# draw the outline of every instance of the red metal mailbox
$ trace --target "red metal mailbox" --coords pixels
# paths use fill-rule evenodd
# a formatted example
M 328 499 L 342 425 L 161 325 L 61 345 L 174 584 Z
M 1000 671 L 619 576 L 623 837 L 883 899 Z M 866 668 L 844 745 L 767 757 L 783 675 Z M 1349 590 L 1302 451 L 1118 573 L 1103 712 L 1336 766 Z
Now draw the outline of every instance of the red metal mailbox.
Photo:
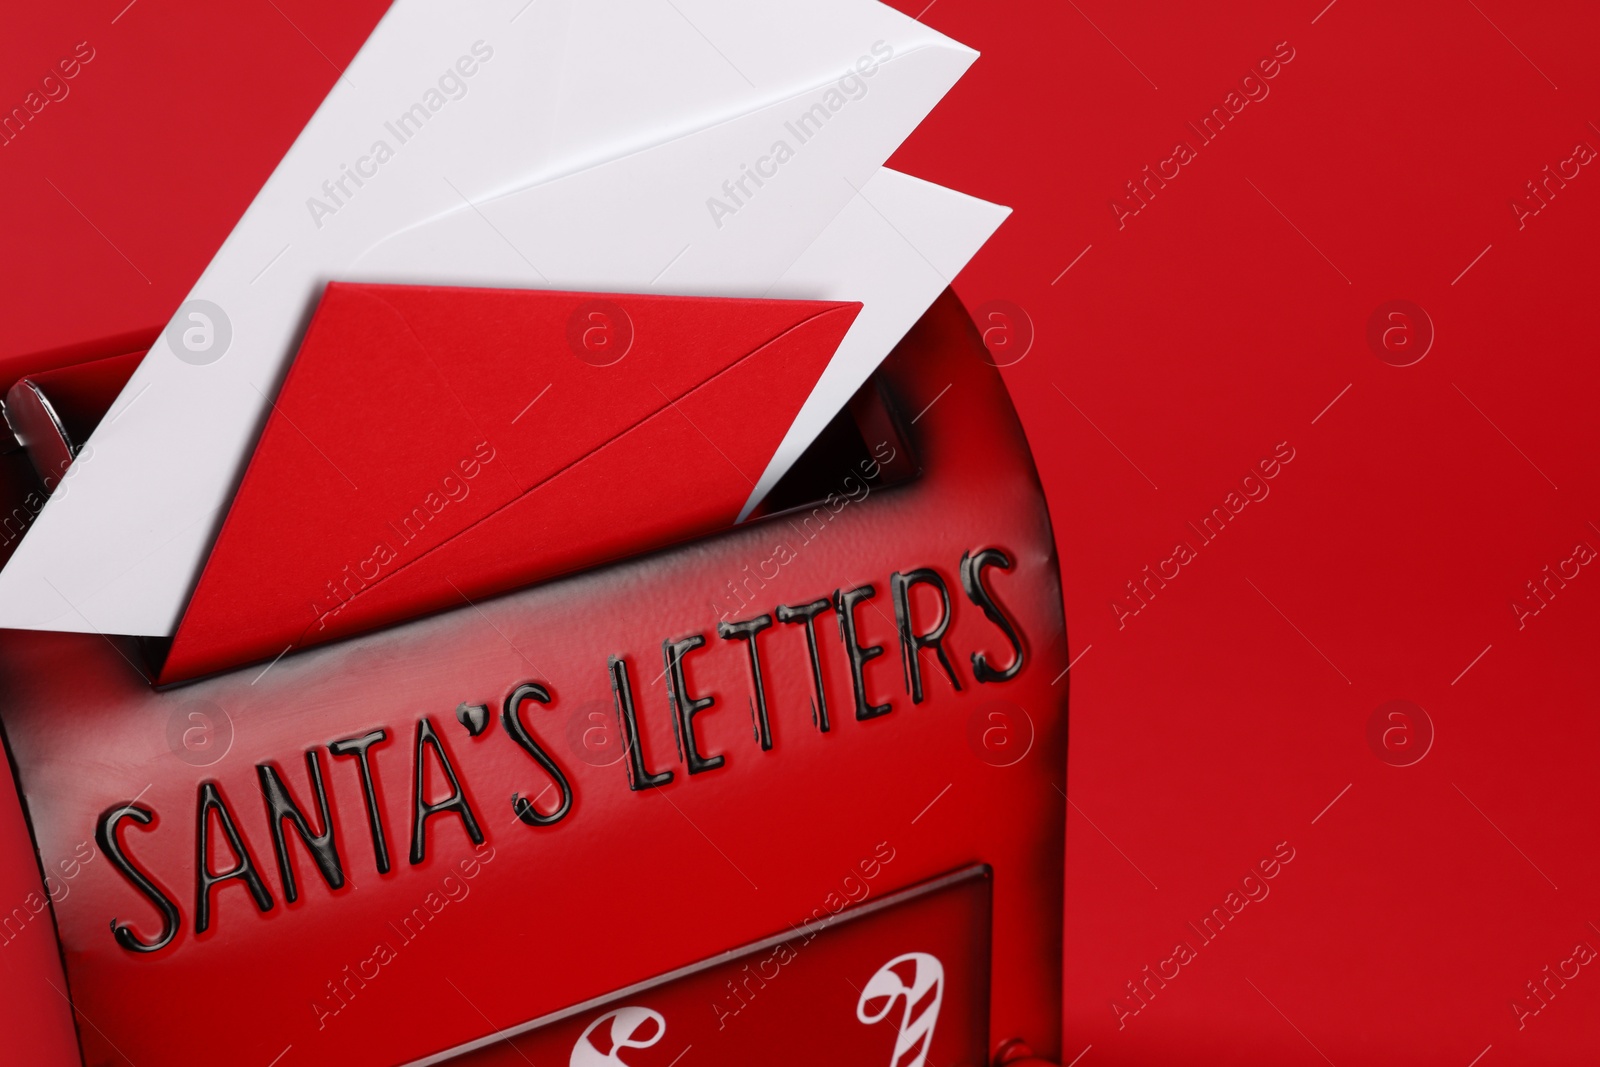
M 1023 433 L 971 321 L 947 291 L 750 523 L 424 616 L 177 684 L 151 685 L 148 649 L 94 634 L 8 632 L 0 636 L 0 711 L 22 807 L 0 796 L 0 846 L 6 846 L 3 998 L 45 1052 L 68 1017 L 85 1064 L 571 1064 L 575 1067 L 814 1062 L 911 1067 L 1013 1060 L 1021 1048 L 1059 1060 L 1066 699 L 1064 622 L 1050 523 Z M 283 501 L 287 537 L 298 502 Z

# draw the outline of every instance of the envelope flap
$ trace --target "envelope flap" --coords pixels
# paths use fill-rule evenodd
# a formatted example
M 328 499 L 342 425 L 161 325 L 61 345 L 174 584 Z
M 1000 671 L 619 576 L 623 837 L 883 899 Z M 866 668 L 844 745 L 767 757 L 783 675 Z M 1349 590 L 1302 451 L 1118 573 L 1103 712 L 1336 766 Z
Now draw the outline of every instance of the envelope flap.
M 860 304 L 333 283 L 329 285 L 278 397 L 157 680 L 177 681 L 396 622 L 728 526 L 857 314 Z

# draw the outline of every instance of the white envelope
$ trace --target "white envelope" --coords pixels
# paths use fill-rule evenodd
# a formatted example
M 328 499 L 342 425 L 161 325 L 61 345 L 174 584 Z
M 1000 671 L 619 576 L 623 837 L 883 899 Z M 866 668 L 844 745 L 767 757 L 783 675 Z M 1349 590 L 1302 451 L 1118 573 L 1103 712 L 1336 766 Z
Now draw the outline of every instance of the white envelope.
M 150 635 L 173 632 L 281 380 L 324 284 L 330 279 L 863 300 L 865 307 L 750 500 L 755 504 L 1005 216 L 1005 210 L 879 168 L 977 54 L 869 0 L 547 0 L 443 5 L 427 0 L 397 0 L 235 228 L 0 575 L 0 626 Z

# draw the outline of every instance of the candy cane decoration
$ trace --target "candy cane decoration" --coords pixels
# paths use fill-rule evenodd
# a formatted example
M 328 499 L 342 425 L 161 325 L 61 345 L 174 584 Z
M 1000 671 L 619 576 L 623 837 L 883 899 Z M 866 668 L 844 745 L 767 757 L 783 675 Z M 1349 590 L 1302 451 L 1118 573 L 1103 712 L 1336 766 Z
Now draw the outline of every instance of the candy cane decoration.
M 626 1048 L 639 1049 L 651 1047 L 658 1043 L 665 1034 L 666 1024 L 663 1016 L 654 1010 L 638 1006 L 625 1006 L 602 1015 L 593 1021 L 582 1033 L 575 1044 L 569 1060 L 569 1067 L 629 1067 L 620 1057 L 621 1050 Z M 606 1022 L 610 1024 L 608 1031 L 601 1038 L 608 1050 L 603 1052 L 591 1038 Z M 640 1031 L 652 1027 L 654 1032 L 643 1038 L 639 1037 Z
M 858 1021 L 870 1025 L 883 1021 L 889 1014 L 896 1001 L 903 997 L 906 1003 L 899 1024 L 891 1067 L 924 1067 L 930 1049 L 943 995 L 944 971 L 942 964 L 937 958 L 927 953 L 913 952 L 896 957 L 879 968 L 863 989 L 857 1008 Z M 904 965 L 910 965 L 911 981 L 907 983 L 896 968 Z M 869 1014 L 868 1003 L 882 999 L 882 1008 Z

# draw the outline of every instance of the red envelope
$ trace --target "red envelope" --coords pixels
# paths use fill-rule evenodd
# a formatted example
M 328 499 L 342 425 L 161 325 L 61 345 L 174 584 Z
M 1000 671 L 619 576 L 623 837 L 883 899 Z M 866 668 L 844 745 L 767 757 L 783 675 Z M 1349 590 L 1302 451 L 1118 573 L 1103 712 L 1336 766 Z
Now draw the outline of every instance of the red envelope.
M 623 295 L 330 283 L 285 381 L 157 680 L 165 684 L 339 638 L 706 533 L 730 525 L 860 308 L 857 303 Z

